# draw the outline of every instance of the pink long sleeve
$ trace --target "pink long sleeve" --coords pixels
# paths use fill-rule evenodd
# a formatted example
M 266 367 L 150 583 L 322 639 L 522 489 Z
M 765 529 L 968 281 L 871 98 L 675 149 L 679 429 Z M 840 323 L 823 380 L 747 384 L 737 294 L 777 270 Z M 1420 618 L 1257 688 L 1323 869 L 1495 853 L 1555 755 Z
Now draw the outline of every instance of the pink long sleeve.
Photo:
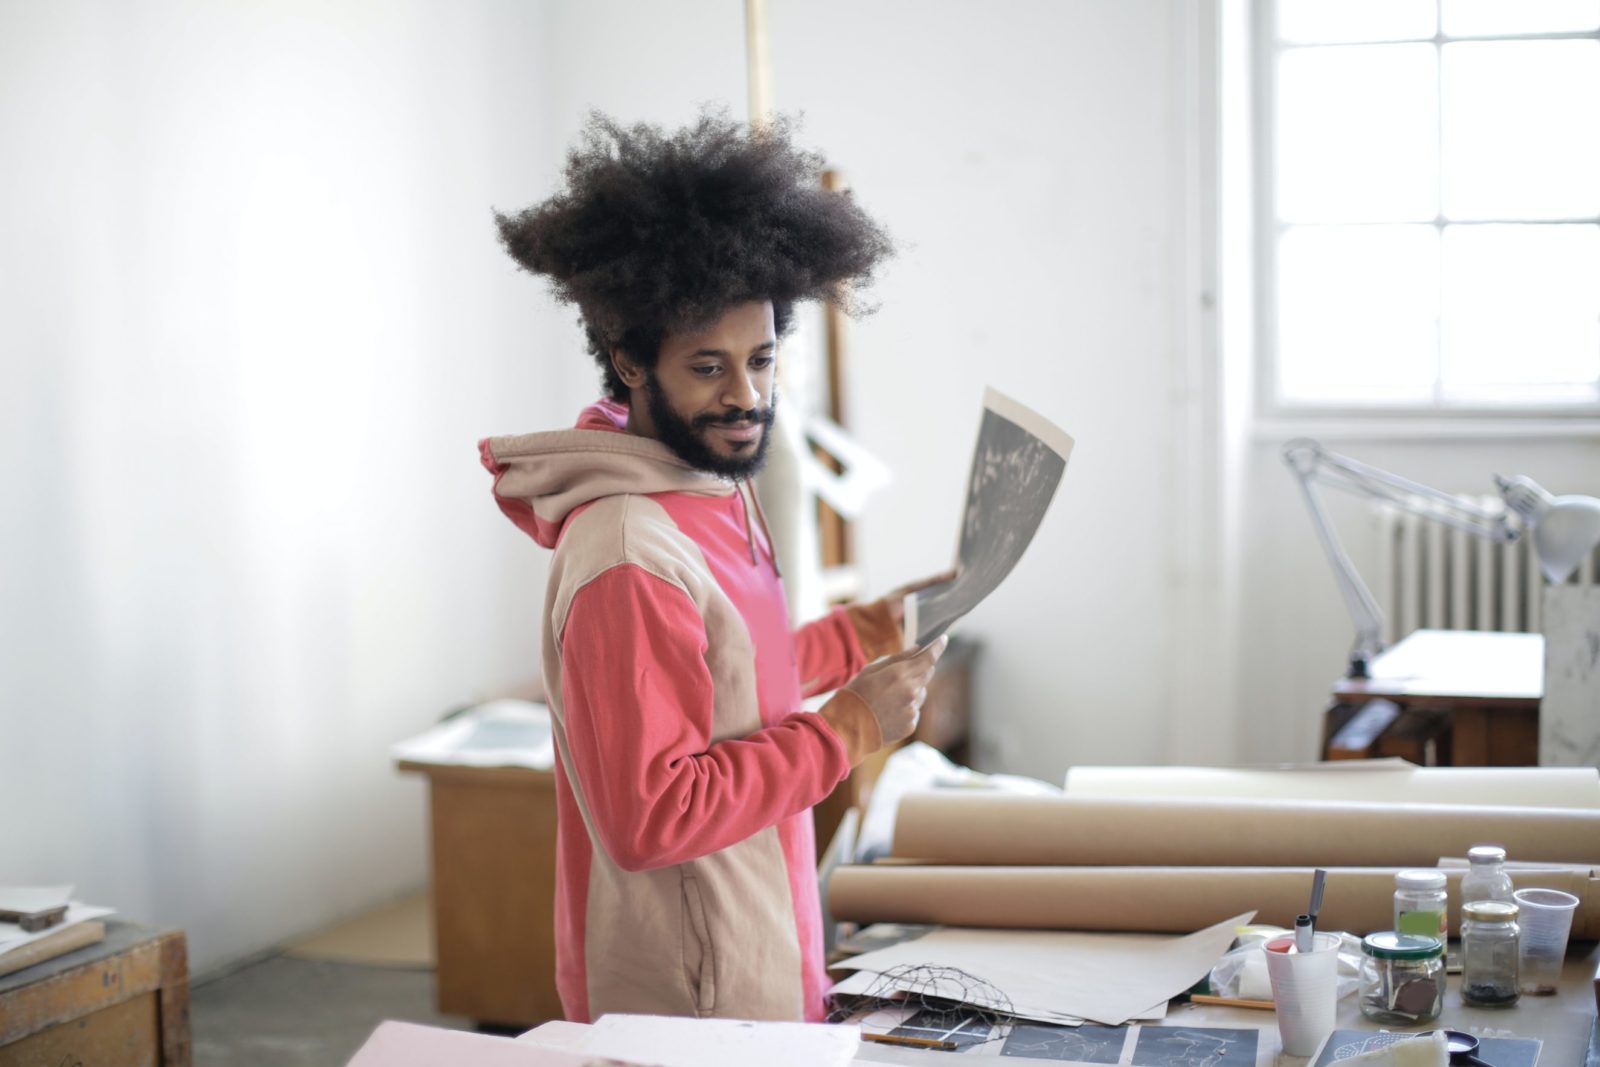
M 843 686 L 869 663 L 881 656 L 901 651 L 902 639 L 885 602 L 880 600 L 835 609 L 827 615 L 797 629 L 794 634 L 802 693 L 809 696 Z
M 624 563 L 601 574 L 575 594 L 561 635 L 563 720 L 572 762 L 601 847 L 625 870 L 644 870 L 683 862 L 724 848 L 819 802 L 848 773 L 852 753 L 823 716 L 779 709 L 762 719 L 772 723 L 744 737 L 712 742 L 714 689 L 705 658 L 708 648 L 702 615 L 684 590 L 634 565 Z

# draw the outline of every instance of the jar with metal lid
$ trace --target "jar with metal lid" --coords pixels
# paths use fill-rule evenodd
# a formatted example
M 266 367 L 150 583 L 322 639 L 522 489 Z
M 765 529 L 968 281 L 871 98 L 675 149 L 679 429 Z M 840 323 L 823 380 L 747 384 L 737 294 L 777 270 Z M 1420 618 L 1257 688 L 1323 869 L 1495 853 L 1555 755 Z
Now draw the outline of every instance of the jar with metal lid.
M 1461 941 L 1463 967 L 1461 989 L 1464 1002 L 1484 1006 L 1510 1006 L 1519 999 L 1519 908 L 1516 903 L 1491 900 L 1479 900 L 1464 905 Z
M 1502 847 L 1491 845 L 1477 845 L 1468 850 L 1469 869 L 1462 879 L 1460 886 L 1462 904 L 1478 900 L 1512 901 L 1513 887 L 1511 879 L 1505 870 L 1506 851 Z
M 1360 978 L 1360 1007 L 1363 1015 L 1378 1022 L 1405 1025 L 1433 1020 L 1440 1014 L 1445 992 L 1445 972 L 1443 941 L 1436 937 L 1409 935 L 1386 931 L 1367 935 L 1362 942 L 1363 954 Z
M 1442 943 L 1448 939 L 1446 877 L 1442 870 L 1403 870 L 1397 873 L 1393 910 L 1396 933 L 1437 938 Z

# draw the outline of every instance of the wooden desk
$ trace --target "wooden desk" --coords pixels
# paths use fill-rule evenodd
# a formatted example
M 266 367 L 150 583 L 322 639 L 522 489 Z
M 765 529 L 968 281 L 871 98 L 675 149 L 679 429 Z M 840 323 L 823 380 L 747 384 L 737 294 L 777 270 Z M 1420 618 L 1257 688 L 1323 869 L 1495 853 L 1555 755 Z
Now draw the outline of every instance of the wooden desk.
M 524 1027 L 564 1018 L 555 982 L 554 913 L 556 834 L 555 775 L 551 772 L 520 768 L 476 768 L 399 761 L 399 770 L 425 774 L 430 781 L 432 914 L 437 956 L 437 995 L 439 1012 L 466 1016 L 479 1022 Z
M 1539 763 L 1538 711 L 1544 688 L 1544 638 L 1538 634 L 1418 630 L 1373 659 L 1368 680 L 1341 678 L 1333 686 L 1334 703 L 1325 717 L 1323 757 L 1329 759 L 1400 755 L 1419 764 L 1529 766 Z M 1381 698 L 1391 705 L 1366 705 Z
M 86 1067 L 190 1067 L 191 1049 L 186 941 L 181 930 L 158 931 L 108 918 L 105 940 L 0 978 L 0 1067 L 70 1064 Z

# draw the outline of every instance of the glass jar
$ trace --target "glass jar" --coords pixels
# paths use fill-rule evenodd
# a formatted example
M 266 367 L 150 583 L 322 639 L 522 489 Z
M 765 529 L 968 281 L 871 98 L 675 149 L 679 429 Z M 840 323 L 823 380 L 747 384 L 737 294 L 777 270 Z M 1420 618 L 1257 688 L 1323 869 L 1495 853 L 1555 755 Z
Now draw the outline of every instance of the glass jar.
M 1362 942 L 1363 954 L 1360 978 L 1360 1008 L 1364 1016 L 1380 1023 L 1407 1025 L 1433 1020 L 1440 1014 L 1445 992 L 1445 970 L 1442 940 L 1435 937 L 1408 935 L 1387 931 L 1367 935 Z
M 1442 870 L 1404 870 L 1397 873 L 1393 908 L 1395 933 L 1437 938 L 1442 944 L 1448 940 L 1446 877 Z
M 1519 999 L 1519 906 L 1513 902 L 1480 900 L 1464 905 L 1461 932 L 1461 949 L 1463 966 L 1461 988 L 1463 1000 L 1470 1004 L 1486 1006 L 1510 1006 Z
M 1469 870 L 1463 877 L 1460 887 L 1462 904 L 1480 900 L 1512 901 L 1513 885 L 1504 868 L 1506 853 L 1502 847 L 1490 845 L 1473 846 L 1468 852 Z

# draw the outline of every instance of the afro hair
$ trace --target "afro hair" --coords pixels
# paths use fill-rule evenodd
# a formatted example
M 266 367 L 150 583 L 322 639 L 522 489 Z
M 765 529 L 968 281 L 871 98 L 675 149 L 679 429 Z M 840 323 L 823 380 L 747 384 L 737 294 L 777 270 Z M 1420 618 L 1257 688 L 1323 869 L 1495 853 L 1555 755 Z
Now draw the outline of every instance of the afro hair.
M 566 190 L 515 215 L 495 214 L 505 250 L 528 272 L 548 277 L 557 298 L 578 306 L 591 350 L 613 399 L 626 400 L 629 393 L 610 364 L 610 352 L 619 348 L 640 365 L 654 366 L 664 336 L 708 325 L 729 308 L 754 299 L 772 302 L 779 335 L 788 330 L 795 301 L 829 299 L 853 314 L 866 310 L 859 299 L 876 265 L 893 251 L 888 235 L 845 194 L 821 188 L 822 158 L 794 147 L 787 119 L 754 129 L 720 114 L 704 114 L 693 124 L 670 135 L 650 124 L 623 127 L 600 113 L 592 113 L 565 167 Z

